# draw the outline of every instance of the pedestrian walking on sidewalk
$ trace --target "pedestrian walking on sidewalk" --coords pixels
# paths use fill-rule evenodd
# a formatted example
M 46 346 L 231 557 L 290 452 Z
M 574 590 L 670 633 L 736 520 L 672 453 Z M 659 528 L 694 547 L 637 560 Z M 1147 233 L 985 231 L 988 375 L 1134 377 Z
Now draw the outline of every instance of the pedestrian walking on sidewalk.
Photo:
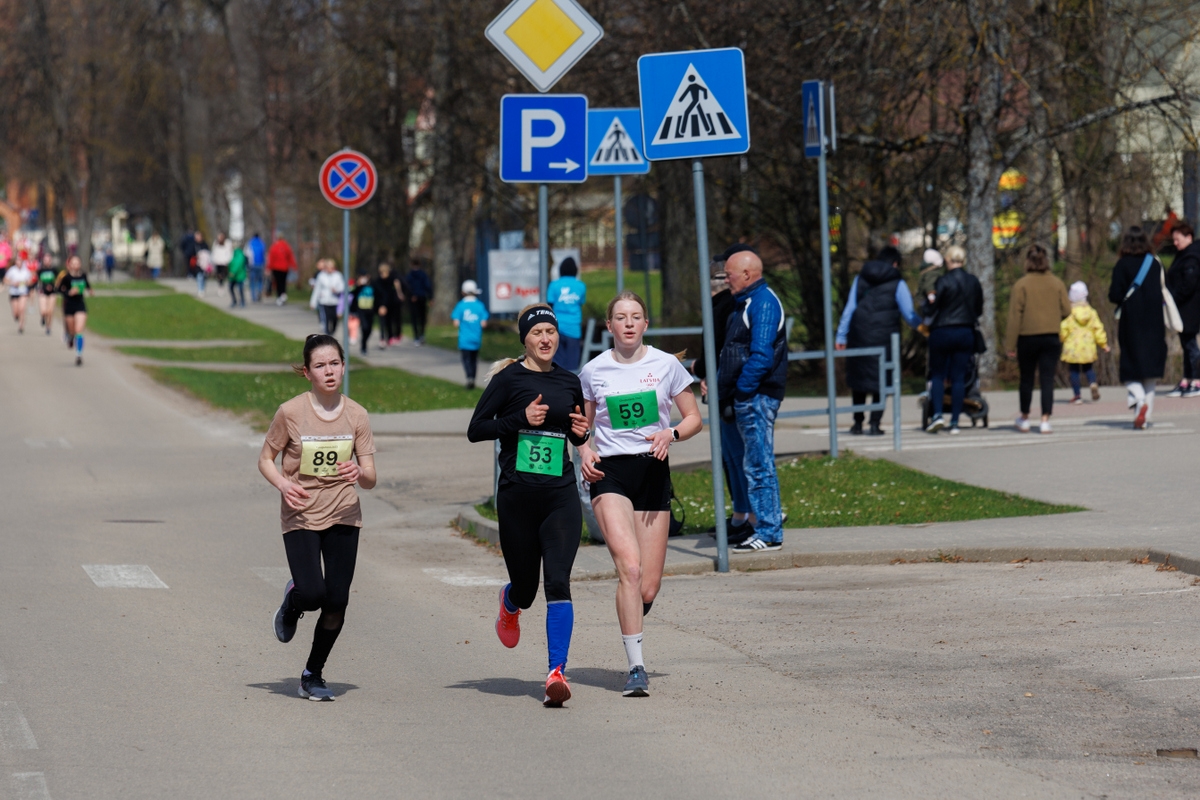
M 660 590 L 668 540 L 672 491 L 668 455 L 671 444 L 689 439 L 703 428 L 690 376 L 677 357 L 645 344 L 644 337 L 650 322 L 644 300 L 627 290 L 617 295 L 607 306 L 606 325 L 613 338 L 613 347 L 588 362 L 580 373 L 587 420 L 595 424 L 595 440 L 580 447 L 582 477 L 589 483 L 593 509 L 618 575 L 616 598 L 618 620 L 628 662 L 624 696 L 647 697 L 649 685 L 642 651 L 644 620 Z M 674 403 L 683 419 L 677 426 L 671 426 L 671 410 Z
M 433 285 L 430 277 L 423 267 L 421 261 L 414 258 L 411 262 L 411 267 L 404 280 L 406 287 L 414 338 L 414 344 L 419 346 L 424 344 L 428 306 L 433 294 Z
M 350 311 L 358 321 L 360 353 L 364 356 L 368 353 L 368 341 L 372 331 L 375 317 L 375 291 L 367 271 L 360 268 L 357 273 L 356 283 L 351 292 Z
M 852 283 L 848 300 L 838 326 L 835 339 L 837 349 L 876 347 L 890 348 L 892 334 L 900 334 L 902 318 L 914 330 L 921 325 L 921 318 L 915 313 L 911 293 L 901 274 L 901 254 L 896 248 L 888 246 L 881 249 L 875 259 L 866 262 Z M 869 395 L 872 404 L 880 404 L 880 359 L 874 355 L 847 358 L 846 381 L 852 392 L 853 405 L 864 405 Z M 871 412 L 868 436 L 882 436 L 884 432 L 881 427 L 883 408 Z M 854 423 L 848 432 L 853 435 L 863 435 L 864 412 L 858 411 L 853 414 Z M 887 385 L 891 385 L 891 374 L 887 378 Z
M 271 274 L 274 285 L 277 306 L 283 306 L 287 301 L 287 285 L 289 272 L 296 268 L 297 264 L 293 250 L 283 235 L 279 235 L 277 239 L 272 243 L 267 255 L 267 267 Z
M 335 261 L 330 257 L 318 261 L 318 271 L 313 280 L 310 302 L 310 307 L 316 310 L 324 333 L 332 335 L 337 331 L 339 301 L 346 288 L 342 274 L 338 271 Z
M 583 317 L 583 308 L 586 301 L 587 285 L 577 277 L 578 267 L 573 257 L 566 257 L 559 268 L 560 277 L 547 286 L 547 295 L 561 326 L 560 337 L 560 346 L 556 355 L 557 363 L 570 371 L 578 371 L 582 355 Z
M 521 310 L 518 321 L 519 336 L 525 351 L 521 359 L 504 359 L 493 366 L 487 377 L 488 382 L 469 424 L 468 437 L 471 442 L 500 440 L 500 474 L 495 502 L 501 547 L 510 581 L 500 590 L 496 634 L 506 648 L 516 647 L 520 638 L 519 614 L 532 606 L 537 593 L 540 574 L 544 572 L 548 668 L 543 705 L 558 708 L 572 696 L 565 674 L 574 621 L 570 576 L 582 532 L 582 511 L 576 486 L 574 468 L 565 445 L 569 441 L 578 447 L 587 441 L 588 423 L 581 411 L 584 401 L 578 376 L 552 363 L 559 339 L 557 320 L 550 306 L 540 303 Z
M 1009 358 L 1017 358 L 1020 374 L 1019 395 L 1020 413 L 1014 424 L 1021 433 L 1030 431 L 1029 415 L 1032 402 L 1035 370 L 1040 377 L 1041 395 L 1041 421 L 1038 432 L 1046 435 L 1052 432 L 1050 420 L 1053 410 L 1055 377 L 1062 349 L 1060 334 L 1061 323 L 1071 314 L 1071 306 L 1066 287 L 1061 280 L 1052 274 L 1049 253 L 1042 244 L 1034 243 L 1026 249 L 1024 260 L 1026 274 L 1016 282 L 1011 290 L 1006 339 L 1006 350 Z
M 1173 397 L 1200 397 L 1200 347 L 1197 343 L 1197 336 L 1200 332 L 1200 243 L 1195 241 L 1193 228 L 1185 222 L 1176 222 L 1171 235 L 1178 254 L 1166 276 L 1166 284 L 1174 299 L 1183 323 L 1183 330 L 1179 335 L 1183 353 L 1183 377 L 1179 385 L 1167 395 Z
M 258 303 L 262 301 L 264 286 L 266 255 L 266 247 L 259 233 L 255 232 L 245 247 L 248 267 L 248 277 L 252 303 Z
M 1120 346 L 1119 375 L 1126 387 L 1129 408 L 1135 410 L 1134 429 L 1141 430 L 1150 425 L 1157 380 L 1164 376 L 1167 351 L 1165 337 L 1162 265 L 1153 255 L 1147 234 L 1140 226 L 1132 226 L 1124 234 L 1113 271 L 1108 297 L 1117 309 L 1118 326 L 1117 339 Z
M 1073 391 L 1072 404 L 1082 404 L 1081 388 L 1081 373 L 1086 374 L 1093 402 L 1101 398 L 1094 368 L 1098 350 L 1110 351 L 1104 326 L 1095 310 L 1088 302 L 1088 286 L 1080 280 L 1071 285 L 1068 294 L 1072 309 L 1070 314 L 1060 325 L 1060 337 L 1062 344 L 1062 361 L 1068 364 L 1070 380 Z
M 150 276 L 152 280 L 158 280 L 165 263 L 166 242 L 156 230 L 147 241 L 146 250 L 146 266 L 150 272 Z
M 475 280 L 465 280 L 462 285 L 463 298 L 453 309 L 451 316 L 454 325 L 458 331 L 458 345 L 466 379 L 466 387 L 469 391 L 474 388 L 477 369 L 478 357 L 482 342 L 483 329 L 487 327 L 489 315 L 485 306 L 477 299 L 481 293 Z
M 727 279 L 737 305 L 729 319 L 725 341 L 718 364 L 718 382 L 722 421 L 737 426 L 742 450 L 731 455 L 735 462 L 740 458 L 747 480 L 748 498 L 756 519 L 754 535 L 734 547 L 734 553 L 781 550 L 783 541 L 782 513 L 774 450 L 774 425 L 785 392 L 788 366 L 785 316 L 782 303 L 764 280 L 762 260 L 751 249 L 731 255 L 725 265 Z
M 214 272 L 218 285 L 217 297 L 223 297 L 225 293 L 225 284 L 229 274 L 229 268 L 233 258 L 234 250 L 233 243 L 229 240 L 224 232 L 219 232 L 211 250 L 211 255 Z
M 933 292 L 927 295 L 921 311 L 922 318 L 928 319 L 931 416 L 926 433 L 936 433 L 946 427 L 943 413 L 946 384 L 950 384 L 951 404 L 950 435 L 960 432 L 958 424 L 964 403 L 967 376 L 977 351 L 978 321 L 983 312 L 983 292 L 979 280 L 965 270 L 965 252 L 962 247 L 952 246 L 946 251 L 947 272 L 937 280 Z
M 247 274 L 247 260 L 243 248 L 235 246 L 233 250 L 228 270 L 231 303 L 230 308 L 238 306 L 246 307 L 245 285 Z
M 362 513 L 355 485 L 368 490 L 376 485 L 373 438 L 367 411 L 340 393 L 346 362 L 341 346 L 331 335 L 315 334 L 308 336 L 303 349 L 304 365 L 295 370 L 309 381 L 312 389 L 280 405 L 267 433 L 259 458 L 259 471 L 281 495 L 281 527 L 291 577 L 273 621 L 274 635 L 285 644 L 294 637 L 299 619 L 307 612 L 320 610 L 308 659 L 300 679 L 299 696 L 316 701 L 332 701 L 335 695 L 323 678 L 324 667 L 343 626 L 355 568 Z M 283 454 L 278 468 L 274 459 Z
M 379 265 L 376 279 L 373 284 L 374 290 L 375 305 L 379 319 L 380 339 L 379 349 L 386 349 L 390 344 L 399 343 L 402 337 L 402 314 L 404 295 L 398 276 L 394 274 L 389 264 L 384 263 Z

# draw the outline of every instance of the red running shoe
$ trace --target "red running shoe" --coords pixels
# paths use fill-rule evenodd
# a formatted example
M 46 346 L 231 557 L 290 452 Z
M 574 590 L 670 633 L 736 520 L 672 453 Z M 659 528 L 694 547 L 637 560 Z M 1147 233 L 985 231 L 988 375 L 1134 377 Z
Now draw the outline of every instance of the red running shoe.
M 1140 407 L 1137 415 L 1134 421 L 1133 426 L 1135 430 L 1142 430 L 1145 426 L 1146 419 L 1148 411 L 1148 405 L 1144 402 Z
M 495 624 L 496 632 L 501 643 L 506 647 L 511 649 L 516 647 L 520 638 L 520 630 L 519 617 L 521 613 L 520 608 L 515 612 L 509 612 L 505 605 L 505 593 L 508 587 L 507 585 L 500 589 L 500 604 L 499 613 Z
M 562 672 L 562 664 L 550 672 L 546 681 L 544 706 L 556 708 L 562 706 L 571 696 L 571 690 Z

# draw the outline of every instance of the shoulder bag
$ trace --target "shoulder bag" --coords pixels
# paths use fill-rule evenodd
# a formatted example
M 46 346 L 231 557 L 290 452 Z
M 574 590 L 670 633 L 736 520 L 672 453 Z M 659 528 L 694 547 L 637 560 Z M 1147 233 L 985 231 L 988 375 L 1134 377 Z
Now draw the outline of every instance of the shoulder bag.
M 1121 303 L 1114 312 L 1114 318 L 1119 321 L 1121 318 L 1124 303 L 1130 298 L 1143 282 L 1150 268 L 1154 261 L 1154 257 L 1150 254 L 1146 254 L 1138 273 L 1133 282 L 1122 299 Z
M 1177 333 L 1182 333 L 1184 327 L 1182 319 L 1175 302 L 1173 296 L 1165 284 L 1165 274 L 1162 273 L 1160 265 L 1160 281 L 1162 285 L 1163 311 L 1163 316 L 1164 326 Z

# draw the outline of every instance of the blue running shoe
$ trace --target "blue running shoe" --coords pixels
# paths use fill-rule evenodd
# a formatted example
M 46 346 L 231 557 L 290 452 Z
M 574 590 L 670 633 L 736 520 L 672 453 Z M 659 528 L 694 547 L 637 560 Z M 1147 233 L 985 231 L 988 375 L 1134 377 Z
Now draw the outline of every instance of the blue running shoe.
M 648 697 L 648 677 L 643 665 L 637 665 L 630 670 L 623 692 L 623 697 Z

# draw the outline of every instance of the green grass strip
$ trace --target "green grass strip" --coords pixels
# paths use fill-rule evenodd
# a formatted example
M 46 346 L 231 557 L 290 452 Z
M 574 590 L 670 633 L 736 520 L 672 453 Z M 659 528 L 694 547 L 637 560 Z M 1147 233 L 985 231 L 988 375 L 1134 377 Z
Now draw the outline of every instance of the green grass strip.
M 913 524 L 1069 513 L 1086 510 L 1080 507 L 1050 504 L 1003 492 L 942 479 L 884 460 L 846 454 L 836 460 L 825 457 L 801 457 L 779 465 L 778 470 L 782 507 L 788 515 L 787 528 L 836 527 Z M 697 533 L 708 530 L 714 522 L 710 471 L 698 471 L 672 474 L 674 489 L 686 511 L 686 533 Z
M 225 313 L 194 298 L 180 294 L 164 294 L 151 297 L 100 297 L 88 298 L 88 328 L 100 335 L 118 339 L 181 340 L 238 339 L 267 341 L 272 340 L 288 341 L 281 334 Z M 299 352 L 299 345 L 292 343 Z
M 279 405 L 309 388 L 308 382 L 290 373 L 239 373 L 215 372 L 173 367 L 144 367 L 150 375 L 164 384 L 183 390 L 213 406 L 246 415 L 257 428 L 265 430 Z M 351 377 L 353 399 L 372 413 L 402 412 L 474 407 L 483 390 L 467 390 L 459 385 L 435 378 L 415 375 L 393 368 L 365 368 L 353 370 Z

